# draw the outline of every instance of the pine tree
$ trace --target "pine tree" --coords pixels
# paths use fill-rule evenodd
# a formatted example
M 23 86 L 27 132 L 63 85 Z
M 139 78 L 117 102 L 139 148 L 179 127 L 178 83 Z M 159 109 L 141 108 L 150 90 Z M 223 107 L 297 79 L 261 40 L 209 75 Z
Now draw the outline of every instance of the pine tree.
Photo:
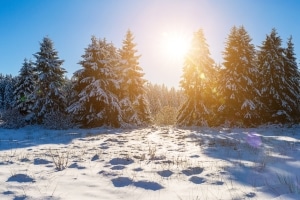
M 285 79 L 287 82 L 286 94 L 290 97 L 288 98 L 294 101 L 290 102 L 291 110 L 290 114 L 293 120 L 299 120 L 299 113 L 300 87 L 300 76 L 294 51 L 294 45 L 292 41 L 292 35 L 289 39 L 288 37 L 287 47 L 284 51 L 285 59 L 284 69 L 285 75 Z
M 4 75 L 0 73 L 0 111 L 4 109 L 4 96 L 5 86 Z
M 221 69 L 218 92 L 221 97 L 221 105 L 219 108 L 220 115 L 225 121 L 229 121 L 235 123 L 241 123 L 246 126 L 252 123 L 257 122 L 258 114 L 257 112 L 259 103 L 258 98 L 260 94 L 258 89 L 256 88 L 255 79 L 257 76 L 258 70 L 255 64 L 255 58 L 256 54 L 254 45 L 251 43 L 251 39 L 244 27 L 242 26 L 238 28 L 234 26 L 231 31 L 228 37 L 223 55 L 224 60 L 223 65 L 225 67 Z
M 31 113 L 33 104 L 34 103 L 32 99 L 30 99 L 34 90 L 35 84 L 34 69 L 33 64 L 32 62 L 25 59 L 16 83 L 14 92 L 15 106 L 20 112 L 22 115 L 26 115 L 30 113 Z
M 33 55 L 36 59 L 35 65 L 36 81 L 35 89 L 32 98 L 34 101 L 33 110 L 35 113 L 35 118 L 38 123 L 42 123 L 45 114 L 55 113 L 57 112 L 64 113 L 66 106 L 66 102 L 62 92 L 61 92 L 64 82 L 64 75 L 67 71 L 61 67 L 64 61 L 59 59 L 58 52 L 54 49 L 52 40 L 46 36 L 40 44 L 40 51 Z
M 281 45 L 282 41 L 278 35 L 276 29 L 272 29 L 271 33 L 267 35 L 265 40 L 260 47 L 260 51 L 258 53 L 258 62 L 259 70 L 261 74 L 259 81 L 260 89 L 262 97 L 263 106 L 261 110 L 261 114 L 264 118 L 266 122 L 279 122 L 284 123 L 292 120 L 291 114 L 293 111 L 293 109 L 297 107 L 297 99 L 293 98 L 298 95 L 292 90 L 289 79 L 292 77 L 287 77 L 286 71 L 288 68 L 292 69 L 288 64 L 292 59 L 286 59 L 285 53 L 290 55 L 287 57 L 291 57 L 290 51 L 292 47 L 288 47 L 289 50 L 285 50 Z
M 118 68 L 120 59 L 115 48 L 112 43 L 107 43 L 105 39 L 101 40 L 97 40 L 94 36 L 91 38 L 92 42 L 85 50 L 85 54 L 82 56 L 83 60 L 79 63 L 83 68 L 74 73 L 73 80 L 74 80 L 73 87 L 75 94 L 74 101 L 67 109 L 69 113 L 73 114 L 78 121 L 85 127 L 93 127 L 106 125 L 116 127 L 121 126 L 122 120 L 121 111 L 116 93 L 118 92 L 120 85 L 118 78 Z
M 14 100 L 13 96 L 14 86 L 16 81 L 16 77 L 12 77 L 12 75 L 8 75 L 5 77 L 5 81 L 4 96 L 3 105 L 5 110 L 12 109 L 14 106 Z
M 182 79 L 180 83 L 187 97 L 187 100 L 180 109 L 177 117 L 177 121 L 178 125 L 182 126 L 201 125 L 209 125 L 208 118 L 213 114 L 211 109 L 211 105 L 210 101 L 212 97 L 211 95 L 212 93 L 210 85 L 211 83 L 211 76 L 213 75 L 214 67 L 214 62 L 210 55 L 209 49 L 205 38 L 202 30 L 200 30 L 196 32 L 195 31 L 190 50 L 186 56 L 184 66 Z
M 75 96 L 73 88 L 73 84 L 72 80 L 67 77 L 65 77 L 64 80 L 64 84 L 62 90 L 63 93 L 66 99 L 67 105 L 67 107 L 73 103 L 73 97 Z
M 0 111 L 2 110 L 4 111 L 8 109 L 10 109 L 14 107 L 14 102 L 13 95 L 14 85 L 16 81 L 17 78 L 12 76 L 12 75 L 5 75 L 0 74 Z
M 123 117 L 126 123 L 133 125 L 143 125 L 148 124 L 151 120 L 150 113 L 147 100 L 146 98 L 144 85 L 147 81 L 143 79 L 144 74 L 142 73 L 142 69 L 139 65 L 139 60 L 140 56 L 136 54 L 137 50 L 135 49 L 136 45 L 133 41 L 134 37 L 131 31 L 129 29 L 126 34 L 126 38 L 123 42 L 123 45 L 119 52 L 121 57 L 121 63 L 122 63 L 120 71 L 121 85 L 121 90 L 118 95 L 119 97 L 121 108 L 123 113 Z

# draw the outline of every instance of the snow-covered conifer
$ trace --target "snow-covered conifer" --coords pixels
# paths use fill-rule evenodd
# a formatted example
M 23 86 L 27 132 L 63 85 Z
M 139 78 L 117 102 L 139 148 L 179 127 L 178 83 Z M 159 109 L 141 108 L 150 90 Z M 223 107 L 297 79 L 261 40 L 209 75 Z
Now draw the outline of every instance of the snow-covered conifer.
M 263 106 L 260 113 L 266 121 L 264 122 L 287 122 L 292 120 L 291 114 L 297 106 L 297 91 L 293 91 L 290 78 L 287 72 L 293 68 L 287 63 L 293 64 L 291 62 L 291 46 L 286 50 L 281 46 L 282 40 L 277 34 L 276 29 L 272 29 L 271 33 L 267 35 L 265 40 L 263 42 L 258 53 L 258 66 L 261 73 L 260 78 L 258 83 L 261 87 L 260 90 L 262 97 Z M 290 57 L 288 60 L 286 57 Z
M 4 75 L 0 73 L 0 111 L 4 109 L 4 94 L 5 88 Z
M 7 79 L 5 87 L 4 98 L 4 108 L 7 109 L 12 109 L 14 104 L 14 100 L 13 96 L 14 86 L 16 78 L 11 77 L 13 76 L 8 76 Z
M 212 115 L 211 102 L 212 94 L 210 85 L 211 83 L 211 76 L 213 76 L 214 66 L 214 62 L 210 55 L 209 49 L 205 38 L 202 30 L 200 30 L 196 32 L 195 31 L 191 45 L 190 50 L 186 56 L 183 70 L 183 74 L 182 79 L 180 83 L 187 97 L 187 100 L 180 109 L 177 117 L 177 121 L 178 125 L 182 126 L 201 125 L 209 125 L 208 118 Z
M 64 75 L 66 71 L 63 67 L 62 69 L 63 60 L 59 59 L 58 52 L 54 49 L 52 40 L 46 36 L 40 44 L 40 51 L 33 55 L 36 59 L 35 63 L 36 80 L 35 89 L 32 98 L 34 101 L 33 110 L 35 114 L 35 119 L 38 123 L 42 123 L 44 116 L 51 113 L 60 112 L 64 113 L 66 106 L 66 101 L 62 91 L 61 92 L 64 82 Z
M 33 100 L 29 98 L 31 97 L 34 90 L 35 85 L 34 68 L 32 62 L 25 59 L 22 67 L 20 70 L 18 78 L 16 83 L 15 86 L 14 94 L 15 106 L 20 112 L 21 114 L 26 115 L 30 113 L 32 111 L 33 101 Z
M 299 106 L 300 94 L 300 76 L 294 51 L 294 45 L 292 41 L 292 37 L 288 38 L 287 46 L 284 51 L 285 59 L 284 69 L 285 73 L 285 78 L 287 81 L 287 86 L 286 91 L 287 95 L 289 95 L 290 99 L 296 100 L 296 101 L 290 104 L 292 109 L 291 113 L 290 114 L 294 121 L 299 120 L 300 114 Z
M 0 74 L 0 110 L 5 110 L 13 108 L 14 102 L 13 95 L 14 85 L 16 81 L 17 78 L 12 76 L 12 75 L 5 75 Z
M 91 39 L 92 43 L 88 45 L 83 56 L 82 55 L 83 60 L 79 63 L 83 68 L 74 73 L 73 80 L 73 88 L 76 95 L 74 97 L 74 101 L 67 109 L 69 113 L 73 114 L 80 124 L 86 127 L 93 127 L 105 125 L 117 127 L 121 125 L 122 121 L 121 111 L 116 93 L 117 93 L 120 87 L 117 72 L 120 59 L 115 48 L 112 43 L 107 43 L 106 39 L 98 40 L 93 36 Z
M 229 34 L 223 54 L 224 61 L 223 66 L 220 71 L 218 93 L 221 99 L 221 104 L 218 110 L 221 118 L 226 121 L 242 123 L 242 125 L 248 125 L 253 123 L 257 123 L 258 114 L 257 112 L 259 104 L 259 91 L 256 87 L 255 80 L 257 76 L 258 70 L 255 63 L 256 54 L 254 45 L 251 42 L 251 38 L 243 26 L 238 28 L 234 26 Z
M 144 74 L 141 67 L 139 65 L 139 60 L 140 56 L 136 54 L 137 50 L 135 49 L 136 45 L 133 41 L 134 37 L 131 31 L 129 29 L 126 34 L 126 38 L 123 42 L 123 45 L 119 52 L 121 57 L 120 76 L 121 81 L 120 90 L 119 94 L 118 94 L 122 111 L 123 118 L 125 122 L 134 125 L 141 125 L 148 124 L 151 120 L 150 113 L 147 100 L 146 98 L 144 85 L 147 81 L 143 78 Z

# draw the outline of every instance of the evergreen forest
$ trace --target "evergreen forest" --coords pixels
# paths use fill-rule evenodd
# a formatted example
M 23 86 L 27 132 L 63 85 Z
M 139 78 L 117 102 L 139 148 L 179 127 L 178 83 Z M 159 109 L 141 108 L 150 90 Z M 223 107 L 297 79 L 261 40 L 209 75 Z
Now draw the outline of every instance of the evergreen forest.
M 83 51 L 79 64 L 81 68 L 74 72 L 71 78 L 66 77 L 66 71 L 63 67 L 64 60 L 59 56 L 59 52 L 55 49 L 53 41 L 48 37 L 42 39 L 39 50 L 33 54 L 33 59 L 25 59 L 20 65 L 20 70 L 17 76 L 0 74 L 0 114 L 1 126 L 8 128 L 18 128 L 31 124 L 39 124 L 51 129 L 64 129 L 76 127 L 88 128 L 101 126 L 116 127 L 140 127 L 154 124 L 161 125 L 176 125 L 181 127 L 192 126 L 202 126 L 253 127 L 269 123 L 286 124 L 298 123 L 300 118 L 300 76 L 292 36 L 287 41 L 283 41 L 274 27 L 258 46 L 253 45 L 251 37 L 243 26 L 235 26 L 230 29 L 225 42 L 222 63 L 216 64 L 210 53 L 209 46 L 206 41 L 204 30 L 200 29 L 193 34 L 190 48 L 182 64 L 183 73 L 180 82 L 180 89 L 154 84 L 145 79 L 142 66 L 140 66 L 137 45 L 134 41 L 134 35 L 129 29 L 125 35 L 121 48 L 117 48 L 112 42 L 108 42 L 105 38 L 99 38 L 92 36 L 90 42 Z

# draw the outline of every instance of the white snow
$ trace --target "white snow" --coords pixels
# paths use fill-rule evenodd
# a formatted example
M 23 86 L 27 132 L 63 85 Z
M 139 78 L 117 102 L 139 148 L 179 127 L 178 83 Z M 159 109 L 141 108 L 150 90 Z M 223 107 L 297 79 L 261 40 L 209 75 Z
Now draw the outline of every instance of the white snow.
M 49 130 L 36 126 L 28 126 L 21 129 L 0 129 L 0 200 L 15 199 L 98 199 L 126 199 L 173 199 L 183 200 L 216 199 L 266 199 L 300 199 L 300 126 L 289 128 L 269 125 L 264 127 L 239 129 L 205 128 L 195 127 L 187 129 L 181 129 L 173 127 L 153 127 L 138 129 L 113 129 L 105 128 L 61 130 Z

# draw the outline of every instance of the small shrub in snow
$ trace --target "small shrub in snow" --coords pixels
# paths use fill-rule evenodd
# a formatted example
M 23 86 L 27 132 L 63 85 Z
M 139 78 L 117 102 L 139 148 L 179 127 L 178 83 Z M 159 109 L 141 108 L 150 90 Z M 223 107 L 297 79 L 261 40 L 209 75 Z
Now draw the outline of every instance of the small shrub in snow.
M 156 154 L 156 150 L 157 152 L 156 146 L 154 147 L 150 146 L 150 144 L 148 144 L 148 151 L 149 159 L 151 160 L 155 160 Z
M 0 116 L 0 127 L 11 129 L 20 128 L 25 126 L 26 124 L 25 117 L 22 115 L 20 113 L 17 109 L 11 109 L 4 111 Z
M 69 161 L 69 151 L 67 152 L 59 153 L 57 149 L 56 152 L 53 152 L 50 148 L 49 150 L 50 154 L 53 162 L 54 163 L 57 170 L 60 171 L 61 171 L 67 168 Z
M 74 127 L 75 125 L 72 120 L 72 117 L 69 115 L 65 114 L 61 112 L 51 112 L 53 113 L 46 114 L 43 120 L 43 125 L 45 128 L 54 129 L 66 129 Z

